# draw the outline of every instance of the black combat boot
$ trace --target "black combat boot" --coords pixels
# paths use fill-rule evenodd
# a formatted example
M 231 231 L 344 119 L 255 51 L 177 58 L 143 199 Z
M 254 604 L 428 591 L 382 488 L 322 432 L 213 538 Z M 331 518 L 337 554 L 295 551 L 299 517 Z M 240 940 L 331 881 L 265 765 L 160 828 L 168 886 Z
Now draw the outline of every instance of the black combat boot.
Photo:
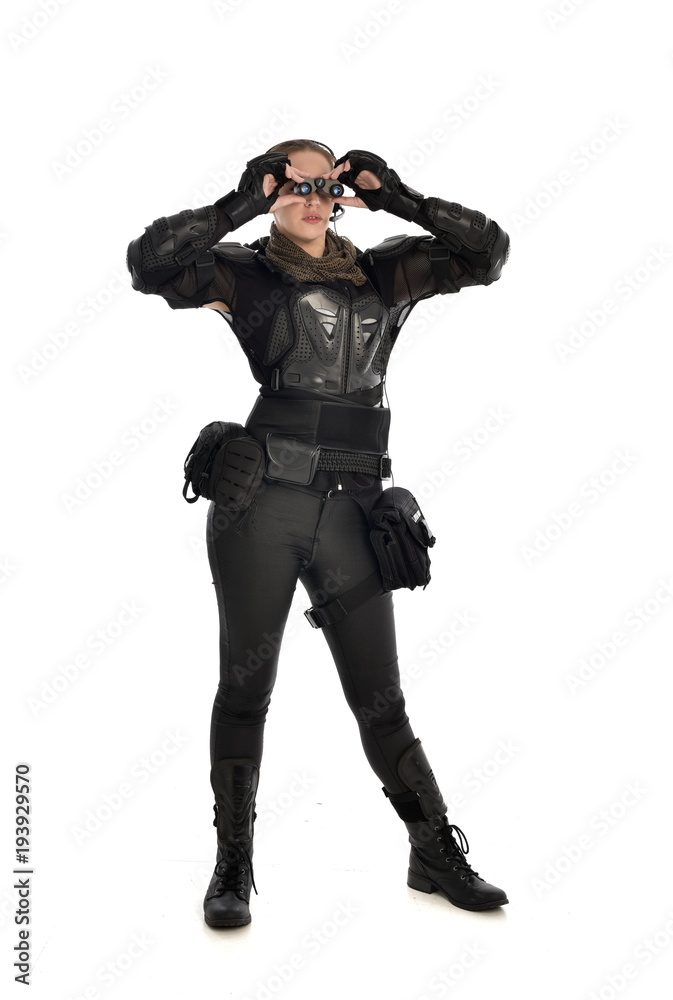
M 411 846 L 407 884 L 411 888 L 428 893 L 440 892 L 454 905 L 467 910 L 486 910 L 509 903 L 505 892 L 482 879 L 471 867 L 466 858 L 469 848 L 465 835 L 459 827 L 449 824 L 446 814 L 447 809 L 420 741 L 418 738 L 398 761 L 398 776 L 410 791 L 402 793 L 389 793 L 384 786 L 383 790 L 407 828 Z M 454 831 L 459 834 L 460 842 L 455 839 Z
M 242 926 L 251 923 L 249 907 L 251 884 L 257 894 L 252 865 L 254 821 L 257 817 L 254 808 L 260 770 L 254 761 L 244 758 L 232 758 L 219 761 L 212 767 L 210 779 L 216 801 L 214 825 L 217 829 L 217 852 L 216 865 L 203 903 L 205 921 L 211 927 L 218 928 Z

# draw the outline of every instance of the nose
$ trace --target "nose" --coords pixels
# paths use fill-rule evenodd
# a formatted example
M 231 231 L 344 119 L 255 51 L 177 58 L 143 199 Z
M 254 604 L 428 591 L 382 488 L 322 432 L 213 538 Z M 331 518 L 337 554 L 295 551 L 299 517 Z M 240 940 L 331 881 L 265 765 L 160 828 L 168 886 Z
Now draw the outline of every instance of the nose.
M 318 196 L 317 192 L 312 192 L 305 198 L 305 207 L 310 211 L 314 211 L 317 213 L 321 214 L 321 209 L 322 199 Z
M 324 200 L 331 197 L 327 192 L 321 193 L 317 190 L 313 190 L 315 191 L 310 192 L 306 197 L 307 204 L 319 204 L 321 200 Z

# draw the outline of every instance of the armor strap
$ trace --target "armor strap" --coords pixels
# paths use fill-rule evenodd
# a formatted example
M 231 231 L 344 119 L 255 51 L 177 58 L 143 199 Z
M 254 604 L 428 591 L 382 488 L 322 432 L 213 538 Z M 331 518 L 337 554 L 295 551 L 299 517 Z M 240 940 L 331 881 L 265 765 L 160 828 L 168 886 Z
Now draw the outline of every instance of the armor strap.
M 436 245 L 430 247 L 428 252 L 433 276 L 437 290 L 442 290 L 452 281 L 453 275 L 450 266 L 450 262 L 454 252 L 447 246 Z
M 381 574 L 377 571 L 341 596 L 324 605 L 318 607 L 312 606 L 303 613 L 313 628 L 319 629 L 326 625 L 332 625 L 359 606 L 371 597 L 383 593 Z
M 197 284 L 196 294 L 212 283 L 214 276 L 214 257 L 212 252 L 209 250 L 203 253 L 194 261 Z

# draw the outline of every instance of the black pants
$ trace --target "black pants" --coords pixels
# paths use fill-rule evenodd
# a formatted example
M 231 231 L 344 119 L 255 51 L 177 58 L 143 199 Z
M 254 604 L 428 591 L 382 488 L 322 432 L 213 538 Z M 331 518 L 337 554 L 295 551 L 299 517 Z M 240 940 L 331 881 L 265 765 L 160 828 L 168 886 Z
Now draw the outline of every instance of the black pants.
M 321 604 L 349 589 L 376 570 L 378 563 L 370 541 L 366 515 L 359 501 L 346 491 L 320 491 L 264 479 L 251 507 L 245 512 L 232 512 L 211 502 L 207 522 L 207 547 L 220 618 L 220 678 L 212 714 L 210 750 L 211 764 L 228 757 L 248 757 L 261 763 L 264 725 L 277 673 L 279 648 L 298 579 L 307 590 L 310 604 Z M 400 756 L 414 741 L 401 690 L 391 592 L 373 597 L 338 622 L 322 629 L 333 656 L 348 705 L 357 719 L 365 754 L 374 772 L 391 793 L 406 791 L 395 770 Z M 373 493 L 379 494 L 382 486 L 378 480 Z

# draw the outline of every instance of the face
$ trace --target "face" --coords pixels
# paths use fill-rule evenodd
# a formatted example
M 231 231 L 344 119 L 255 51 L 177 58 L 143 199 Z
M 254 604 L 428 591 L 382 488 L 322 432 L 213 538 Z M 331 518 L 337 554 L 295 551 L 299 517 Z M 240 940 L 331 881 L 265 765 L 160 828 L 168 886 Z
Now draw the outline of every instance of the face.
M 273 215 L 279 231 L 314 256 L 323 256 L 325 242 L 325 233 L 329 225 L 329 217 L 332 213 L 333 200 L 315 191 L 300 200 L 277 210 Z M 332 170 L 332 165 L 329 159 L 322 154 L 311 150 L 301 150 L 288 154 L 292 167 L 305 172 L 311 177 L 317 177 Z M 292 194 L 295 181 L 289 178 L 287 182 L 279 191 L 279 195 Z M 309 222 L 311 216 L 318 217 Z

